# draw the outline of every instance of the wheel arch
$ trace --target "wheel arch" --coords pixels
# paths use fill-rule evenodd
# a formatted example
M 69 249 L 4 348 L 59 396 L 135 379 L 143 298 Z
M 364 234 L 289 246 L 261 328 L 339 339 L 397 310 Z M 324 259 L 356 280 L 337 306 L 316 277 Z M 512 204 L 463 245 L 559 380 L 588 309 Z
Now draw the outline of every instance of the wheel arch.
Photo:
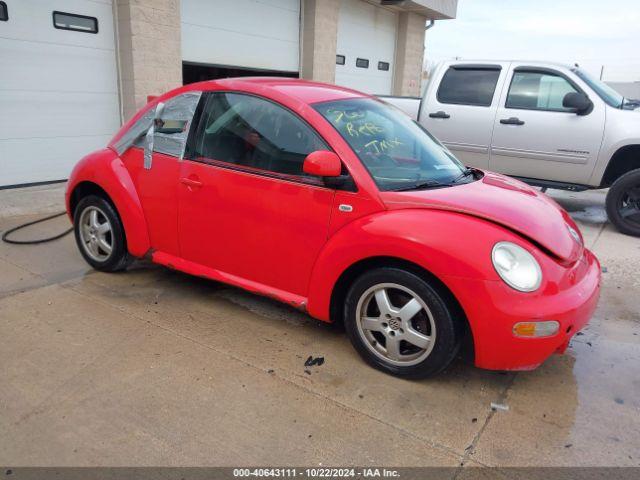
M 610 187 L 616 180 L 626 173 L 640 168 L 640 144 L 631 144 L 619 148 L 612 156 L 604 172 L 600 186 L 602 188 Z
M 117 210 L 115 204 L 106 191 L 96 183 L 89 181 L 82 181 L 76 185 L 70 194 L 69 201 L 69 210 L 72 216 L 74 215 L 77 206 L 81 199 L 90 195 L 95 195 L 103 198 L 113 205 L 117 213 Z
M 451 310 L 454 318 L 459 320 L 457 324 L 461 327 L 462 349 L 464 355 L 472 361 L 475 357 L 473 335 L 466 313 L 453 293 L 441 279 L 420 265 L 402 258 L 391 256 L 375 256 L 358 260 L 345 269 L 340 275 L 334 285 L 331 292 L 329 310 L 329 318 L 332 323 L 340 325 L 344 322 L 343 308 L 349 288 L 358 277 L 366 271 L 376 268 L 395 268 L 407 271 L 417 276 L 433 287 Z
M 469 215 L 435 209 L 410 208 L 386 211 L 364 216 L 349 223 L 330 238 L 316 260 L 307 290 L 307 311 L 313 317 L 323 321 L 340 323 L 339 306 L 351 281 L 366 268 L 382 266 L 398 266 L 409 270 L 433 285 L 459 314 L 464 328 L 470 335 L 464 335 L 463 349 L 475 356 L 481 339 L 475 336 L 477 326 L 469 310 L 469 302 L 473 302 L 473 295 L 467 287 L 471 285 L 482 285 L 486 280 L 499 280 L 490 260 L 491 251 L 497 241 L 521 239 L 518 235 L 486 220 Z M 459 287 L 461 279 L 468 284 L 463 288 Z
M 144 212 L 132 179 L 122 161 L 113 150 L 104 149 L 88 155 L 77 164 L 70 177 L 66 194 L 66 203 L 69 216 L 73 221 L 74 210 L 81 198 L 87 195 L 96 194 L 103 197 L 111 203 L 122 221 L 127 241 L 127 248 L 130 254 L 136 257 L 143 257 L 151 247 Z

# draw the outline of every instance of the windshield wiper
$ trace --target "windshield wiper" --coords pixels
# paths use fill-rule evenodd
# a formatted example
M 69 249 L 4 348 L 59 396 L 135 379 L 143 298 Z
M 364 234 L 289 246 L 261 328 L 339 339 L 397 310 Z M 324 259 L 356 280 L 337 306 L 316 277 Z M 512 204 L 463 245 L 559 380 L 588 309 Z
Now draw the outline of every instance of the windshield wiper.
M 465 178 L 470 175 L 473 175 L 473 169 L 469 168 L 466 168 L 461 174 L 450 182 L 450 184 L 455 184 L 464 178 Z
M 439 187 L 443 187 L 452 186 L 464 178 L 470 175 L 473 175 L 474 170 L 470 168 L 466 168 L 459 176 L 448 182 L 440 182 L 436 180 L 428 180 L 409 186 L 390 190 L 399 192 L 425 189 Z
M 400 192 L 432 188 L 436 187 L 440 187 L 449 186 L 449 183 L 442 183 L 435 180 L 430 180 L 422 182 L 413 185 L 399 188 L 390 190 L 393 191 Z

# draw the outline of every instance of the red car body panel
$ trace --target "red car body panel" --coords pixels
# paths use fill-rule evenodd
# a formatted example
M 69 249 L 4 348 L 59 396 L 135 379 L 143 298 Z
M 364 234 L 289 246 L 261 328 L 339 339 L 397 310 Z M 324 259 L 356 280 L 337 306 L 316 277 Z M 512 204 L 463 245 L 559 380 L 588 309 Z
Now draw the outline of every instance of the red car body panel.
M 143 150 L 136 148 L 131 148 L 122 155 L 123 162 L 128 170 L 132 181 L 136 189 L 146 222 L 150 244 L 155 251 L 160 251 L 176 256 L 180 253 L 177 234 L 178 204 L 177 200 L 180 165 L 175 158 L 159 153 L 154 153 L 153 168 L 148 170 L 143 169 Z
M 592 253 L 585 249 L 585 254 L 569 271 L 568 276 L 561 268 L 551 274 L 544 291 L 535 293 L 532 299 L 527 294 L 516 294 L 503 282 L 446 277 L 447 285 L 462 304 L 466 314 L 470 321 L 474 339 L 483 339 L 475 344 L 475 365 L 481 368 L 503 370 L 529 370 L 538 366 L 554 352 L 563 352 L 572 336 L 584 327 L 595 311 L 599 297 L 600 265 Z M 543 338 L 518 338 L 513 335 L 512 328 L 516 322 L 531 320 L 557 320 L 560 324 L 559 332 L 554 336 Z
M 485 172 L 483 178 L 476 182 L 469 183 L 454 189 L 438 189 L 407 192 L 383 192 L 383 198 L 388 208 L 407 208 L 412 207 L 442 209 L 464 213 L 496 222 L 525 236 L 548 249 L 551 253 L 563 261 L 570 263 L 574 262 L 582 255 L 582 245 L 569 235 L 564 234 L 568 225 L 579 231 L 570 216 L 551 199 L 523 182 L 498 174 Z
M 327 240 L 334 194 L 333 190 L 233 170 L 185 160 L 182 164 L 181 178 L 197 177 L 203 186 L 180 188 L 181 206 L 178 228 L 181 238 L 181 255 L 185 260 L 222 271 L 301 296 L 307 296 L 307 284 L 316 258 Z
M 196 275 L 228 283 L 289 303 L 324 321 L 330 321 L 331 299 L 340 276 L 359 262 L 384 257 L 413 263 L 439 279 L 456 298 L 466 316 L 473 338 L 476 366 L 493 369 L 527 369 L 535 367 L 555 351 L 563 351 L 570 337 L 583 326 L 596 308 L 601 271 L 596 258 L 570 235 L 567 225 L 579 231 L 567 213 L 546 196 L 516 180 L 486 172 L 481 180 L 449 188 L 407 192 L 380 192 L 371 176 L 344 139 L 310 104 L 318 102 L 367 96 L 349 89 L 298 80 L 266 79 L 233 79 L 187 85 L 154 99 L 123 127 L 106 149 L 88 155 L 75 168 L 68 183 L 67 206 L 71 216 L 73 193 L 82 182 L 96 183 L 110 196 L 124 224 L 129 252 L 136 257 L 149 256 L 154 262 Z M 206 164 L 154 153 L 152 169 L 143 169 L 143 149 L 131 147 L 119 157 L 113 146 L 132 124 L 157 103 L 187 91 L 236 91 L 260 96 L 287 107 L 311 125 L 338 156 L 358 187 L 356 192 L 330 189 L 251 171 L 232 169 L 212 162 Z M 494 270 L 491 260 L 492 247 L 501 240 L 520 244 L 536 258 L 543 272 L 543 283 L 536 292 L 522 293 L 507 286 Z M 516 338 L 512 332 L 514 323 L 535 320 L 557 320 L 562 325 L 559 333 L 549 338 Z
M 82 182 L 88 182 L 99 186 L 107 193 L 114 203 L 121 218 L 126 232 L 128 250 L 133 256 L 142 257 L 148 252 L 151 246 L 145 216 L 136 189 L 129 172 L 122 161 L 112 149 L 104 149 L 92 153 L 83 158 L 73 169 L 68 182 L 66 194 L 66 204 L 69 217 L 73 220 L 73 211 L 71 207 L 71 194 Z

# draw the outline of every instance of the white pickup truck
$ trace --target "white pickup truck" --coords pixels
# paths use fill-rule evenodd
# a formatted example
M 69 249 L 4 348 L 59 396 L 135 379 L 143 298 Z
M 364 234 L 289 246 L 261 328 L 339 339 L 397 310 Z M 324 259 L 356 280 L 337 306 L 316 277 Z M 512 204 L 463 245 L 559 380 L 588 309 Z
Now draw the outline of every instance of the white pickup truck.
M 446 146 L 466 165 L 510 175 L 536 186 L 577 191 L 610 187 L 606 202 L 607 212 L 612 223 L 623 233 L 640 236 L 640 109 L 638 103 L 627 100 L 601 81 L 592 77 L 578 67 L 538 62 L 506 61 L 452 61 L 440 64 L 433 72 L 423 98 L 387 97 L 383 99 L 408 113 Z

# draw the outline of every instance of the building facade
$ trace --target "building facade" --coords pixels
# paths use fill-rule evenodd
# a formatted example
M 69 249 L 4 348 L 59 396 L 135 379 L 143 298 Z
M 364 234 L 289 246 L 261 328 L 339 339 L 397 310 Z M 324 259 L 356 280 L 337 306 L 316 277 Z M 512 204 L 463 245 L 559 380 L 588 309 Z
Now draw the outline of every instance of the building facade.
M 59 180 L 67 176 L 73 164 L 85 153 L 105 145 L 118 127 L 146 103 L 148 95 L 157 95 L 187 82 L 246 75 L 274 75 L 305 78 L 347 86 L 373 94 L 420 95 L 425 33 L 429 21 L 455 18 L 458 0 L 47 0 L 5 0 L 0 3 L 0 137 L 0 187 Z

